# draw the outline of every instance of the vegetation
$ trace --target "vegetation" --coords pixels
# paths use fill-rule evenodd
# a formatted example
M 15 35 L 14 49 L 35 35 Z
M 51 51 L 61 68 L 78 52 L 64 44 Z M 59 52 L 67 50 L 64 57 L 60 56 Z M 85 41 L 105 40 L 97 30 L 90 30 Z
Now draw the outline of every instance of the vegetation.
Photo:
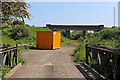
M 66 45 L 67 43 L 68 42 L 73 41 L 61 35 L 61 46 L 70 46 L 71 45 Z
M 86 39 L 83 39 L 82 36 L 78 39 L 79 43 L 80 43 L 79 46 L 75 47 L 77 48 L 75 49 L 73 54 L 75 58 L 75 61 L 80 62 L 81 61 L 85 61 L 85 44 L 92 45 L 96 44 L 95 45 L 101 44 L 99 45 L 104 46 L 111 48 L 120 48 L 120 41 L 119 43 L 120 39 L 120 28 L 106 28 L 98 32 L 92 33 L 87 33 L 86 37 L 85 35 Z
M 29 37 L 31 36 L 31 31 L 29 27 L 25 25 L 24 18 L 26 18 L 30 19 L 30 15 L 28 11 L 27 12 L 27 8 L 31 7 L 29 6 L 31 5 L 25 2 L 22 1 L 24 0 L 20 0 L 19 2 L 15 0 L 11 1 L 13 2 L 4 2 L 3 0 L 2 4 L 0 0 L 0 2 L 2 5 L 2 9 L 0 9 L 0 16 L 2 19 L 2 45 L 4 44 L 8 44 L 13 46 L 14 45 L 19 42 L 24 43 L 28 41 L 28 40 L 32 40 L 36 38 L 33 37 Z M 0 72 L 0 79 L 1 77 L 3 78 L 5 74 L 9 72 L 11 68 L 12 68 L 16 65 L 15 64 L 13 61 L 13 66 L 9 67 L 10 66 L 4 65 L 3 64 L 2 69 L 1 71 L 3 72 Z M 19 62 L 24 63 L 25 61 L 21 58 L 19 56 L 18 60 Z M 26 48 L 25 46 L 24 48 L 20 48 L 19 50 L 27 49 Z M 21 20 L 23 21 L 20 21 Z
M 60 31 L 61 35 L 61 46 L 77 46 L 79 44 L 73 44 L 72 42 L 77 40 L 73 39 L 70 39 L 66 38 L 66 34 L 65 31 Z M 71 33 L 71 35 L 72 35 L 72 34 Z M 70 44 L 69 45 L 69 43 L 70 43 Z
M 36 46 L 36 31 L 52 31 L 48 28 L 44 27 L 36 27 L 21 25 L 16 25 L 16 29 L 15 27 L 14 29 L 9 27 L 10 28 L 3 28 L 2 33 L 3 34 L 2 37 L 2 44 L 11 44 L 12 45 L 17 43 L 22 44 L 28 44 L 34 46 Z M 62 43 L 61 41 L 61 46 L 75 46 L 77 45 L 67 44 L 67 43 L 72 41 L 74 40 L 67 39 L 67 38 L 63 36 L 62 31 L 61 33 L 61 37 Z M 29 30 L 31 31 L 25 32 L 25 29 L 27 31 L 28 30 Z M 30 36 L 24 36 L 28 34 Z M 27 28 L 27 30 L 26 29 Z
M 35 47 L 36 43 L 36 31 L 50 31 L 50 29 L 41 27 L 32 27 L 21 25 L 16 25 L 16 30 L 15 27 L 13 32 L 13 28 L 4 28 L 2 31 L 2 35 L 3 33 L 2 38 L 2 44 L 11 44 L 12 45 L 17 43 L 21 44 L 21 43 L 25 44 L 34 45 Z M 20 33 L 18 32 L 21 32 L 21 36 L 19 35 Z M 16 40 L 15 36 L 18 37 Z M 13 36 L 14 34 L 14 38 Z
M 25 23 L 24 22 L 19 20 L 16 20 L 11 23 L 15 26 L 16 25 L 25 25 Z
M 26 61 L 19 56 L 18 59 L 18 63 L 21 63 L 23 65 L 25 62 Z
M 73 40 L 77 40 L 81 37 L 83 36 L 83 31 L 73 31 L 70 36 L 71 36 L 72 41 Z
M 10 70 L 10 66 L 4 65 L 3 64 L 2 68 L 1 72 L 2 70 L 1 74 L 2 79 Z
M 14 21 L 18 19 L 22 19 L 23 23 L 24 22 L 24 18 L 26 18 L 30 19 L 30 15 L 28 11 L 27 12 L 27 8 L 31 7 L 29 6 L 31 5 L 25 2 L 19 1 L 20 2 L 15 1 L 13 2 L 8 2 L 10 3 L 6 2 L 2 2 L 2 9 L 0 13 L 1 16 L 2 14 L 2 23 L 9 24 L 11 24 L 11 21 Z
M 16 40 L 17 40 L 21 39 L 25 37 L 29 37 L 31 33 L 29 28 L 27 26 L 21 25 L 16 25 L 12 30 L 12 32 L 11 37 Z

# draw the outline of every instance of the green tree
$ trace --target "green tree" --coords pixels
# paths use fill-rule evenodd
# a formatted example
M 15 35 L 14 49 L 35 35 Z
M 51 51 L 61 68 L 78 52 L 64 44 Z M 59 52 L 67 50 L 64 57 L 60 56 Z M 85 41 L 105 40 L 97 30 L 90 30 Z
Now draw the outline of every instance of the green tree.
M 27 8 L 31 7 L 29 6 L 31 5 L 25 2 L 19 1 L 20 2 L 15 1 L 17 2 L 13 1 L 15 2 L 2 2 L 2 9 L 0 13 L 1 15 L 2 13 L 2 23 L 8 23 L 6 24 L 10 23 L 11 25 L 11 22 L 17 20 L 18 19 L 22 19 L 23 23 L 24 22 L 24 18 L 26 18 L 30 19 L 30 15 L 28 11 L 27 12 Z

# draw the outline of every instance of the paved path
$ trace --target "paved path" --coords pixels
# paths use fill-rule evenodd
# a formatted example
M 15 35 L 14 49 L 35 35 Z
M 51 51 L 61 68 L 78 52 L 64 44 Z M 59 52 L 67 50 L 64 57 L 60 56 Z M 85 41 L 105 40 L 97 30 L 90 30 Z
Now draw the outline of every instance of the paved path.
M 62 48 L 54 50 L 32 50 L 26 51 L 22 53 L 21 52 L 21 57 L 25 59 L 26 61 L 26 63 L 15 72 L 14 75 L 11 76 L 11 78 L 83 78 L 80 80 L 83 80 L 84 77 L 78 70 L 75 66 L 75 62 L 74 64 L 73 59 L 71 55 L 72 55 L 73 51 L 76 48 L 72 47 L 62 47 Z

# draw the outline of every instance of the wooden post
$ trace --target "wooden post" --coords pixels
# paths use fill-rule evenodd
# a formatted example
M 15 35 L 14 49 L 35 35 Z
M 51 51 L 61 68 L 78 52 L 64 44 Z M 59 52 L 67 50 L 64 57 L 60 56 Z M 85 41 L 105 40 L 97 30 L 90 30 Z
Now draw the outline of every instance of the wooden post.
M 85 47 L 86 49 L 86 64 L 90 64 L 88 62 L 88 45 L 87 43 Z
M 10 55 L 9 53 L 10 57 L 10 65 L 12 68 L 12 58 L 11 60 L 12 55 L 12 51 L 10 49 Z
M 119 80 L 120 79 L 119 75 L 120 73 L 117 72 L 119 72 L 118 61 L 118 56 L 114 56 L 114 68 L 115 80 Z
M 15 62 L 17 66 L 18 60 L 18 48 L 17 50 L 18 46 L 16 43 L 16 47 L 17 47 L 15 51 Z

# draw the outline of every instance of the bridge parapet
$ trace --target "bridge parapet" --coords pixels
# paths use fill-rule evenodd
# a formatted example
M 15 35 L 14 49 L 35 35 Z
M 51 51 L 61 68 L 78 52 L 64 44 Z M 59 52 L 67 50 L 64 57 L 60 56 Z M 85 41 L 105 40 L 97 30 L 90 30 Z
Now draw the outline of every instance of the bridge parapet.
M 17 65 L 18 63 L 18 46 L 17 45 L 12 47 L 8 46 L 10 45 L 5 46 L 4 44 L 4 46 L 0 48 L 0 68 L 4 65 L 10 65 L 8 66 L 13 67 L 13 65 Z
M 97 45 L 99 46 L 93 45 L 95 46 L 90 46 L 86 45 L 86 63 L 92 67 L 97 71 L 108 79 L 113 80 L 119 80 L 120 78 L 120 49 L 111 49 L 103 46 Z

